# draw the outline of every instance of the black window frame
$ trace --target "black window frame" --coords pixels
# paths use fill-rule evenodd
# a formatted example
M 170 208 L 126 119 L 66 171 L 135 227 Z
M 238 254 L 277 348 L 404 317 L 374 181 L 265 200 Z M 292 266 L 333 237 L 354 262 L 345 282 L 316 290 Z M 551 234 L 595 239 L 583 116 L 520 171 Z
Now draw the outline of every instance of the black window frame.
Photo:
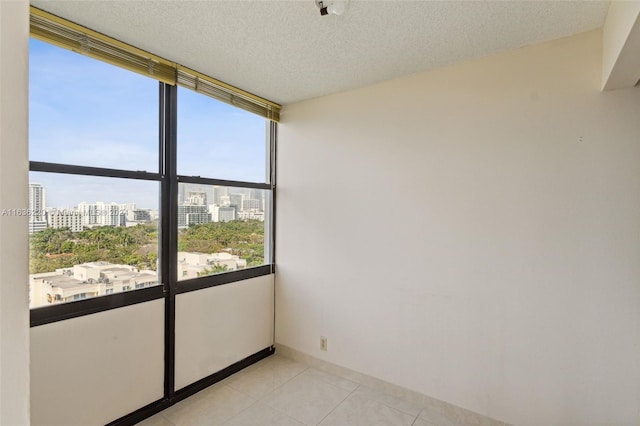
M 160 183 L 160 217 L 158 225 L 159 237 L 159 285 L 48 306 L 30 308 L 30 326 L 34 327 L 59 321 L 165 298 L 165 319 L 170 323 L 175 322 L 175 295 L 271 274 L 275 272 L 275 172 L 277 123 L 268 119 L 267 143 L 268 175 L 263 183 L 228 180 L 178 175 L 176 166 L 177 144 L 177 106 L 178 86 L 159 82 L 158 110 L 159 140 L 158 173 L 151 172 L 33 161 L 29 161 L 29 171 L 84 176 L 154 181 Z M 267 245 L 269 256 L 264 265 L 195 278 L 178 282 L 177 272 L 178 204 L 178 187 L 179 183 L 190 183 L 265 190 L 270 192 L 270 213 L 265 222 L 265 250 Z

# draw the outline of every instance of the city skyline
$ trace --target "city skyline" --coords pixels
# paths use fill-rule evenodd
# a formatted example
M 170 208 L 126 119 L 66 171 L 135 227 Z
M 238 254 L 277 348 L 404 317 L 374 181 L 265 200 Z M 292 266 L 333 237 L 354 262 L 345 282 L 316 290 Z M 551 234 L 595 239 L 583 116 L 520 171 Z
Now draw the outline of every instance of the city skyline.
M 102 226 L 132 226 L 139 223 L 147 223 L 158 219 L 160 210 L 140 207 L 137 203 L 129 201 L 121 202 L 96 200 L 95 202 L 81 201 L 71 206 L 60 206 L 50 205 L 46 202 L 48 190 L 45 186 L 37 182 L 29 182 L 29 234 L 49 228 L 68 228 L 75 233 L 87 228 Z M 178 217 L 178 228 L 184 228 L 193 225 L 215 222 L 224 222 L 239 219 L 265 220 L 266 194 L 264 190 L 244 188 L 237 188 L 192 184 L 180 184 L 179 188 Z

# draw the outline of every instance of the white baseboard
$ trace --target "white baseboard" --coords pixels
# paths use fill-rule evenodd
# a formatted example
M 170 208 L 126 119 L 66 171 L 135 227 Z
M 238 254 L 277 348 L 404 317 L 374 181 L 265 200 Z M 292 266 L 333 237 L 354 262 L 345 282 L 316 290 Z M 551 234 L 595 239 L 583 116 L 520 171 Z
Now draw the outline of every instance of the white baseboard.
M 449 417 L 465 425 L 476 426 L 509 426 L 504 422 L 496 420 L 446 402 L 428 396 L 385 381 L 314 357 L 276 342 L 275 346 L 277 354 L 305 364 L 327 373 L 342 377 L 407 401 L 445 414 Z

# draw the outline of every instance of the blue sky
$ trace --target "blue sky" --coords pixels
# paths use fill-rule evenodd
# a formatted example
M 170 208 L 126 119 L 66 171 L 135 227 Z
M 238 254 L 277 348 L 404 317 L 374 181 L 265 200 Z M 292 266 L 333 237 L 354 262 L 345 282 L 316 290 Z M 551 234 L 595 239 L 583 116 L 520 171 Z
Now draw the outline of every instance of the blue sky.
M 30 160 L 131 170 L 158 171 L 158 102 L 159 90 L 157 81 L 33 39 L 30 43 Z M 183 88 L 178 88 L 178 174 L 257 182 L 265 182 L 265 149 L 266 119 Z M 47 207 L 72 207 L 83 201 L 92 202 L 98 201 L 124 203 L 133 202 L 144 208 L 158 208 L 158 183 L 119 179 L 84 177 L 43 173 L 31 173 L 31 181 L 42 184 L 47 190 Z

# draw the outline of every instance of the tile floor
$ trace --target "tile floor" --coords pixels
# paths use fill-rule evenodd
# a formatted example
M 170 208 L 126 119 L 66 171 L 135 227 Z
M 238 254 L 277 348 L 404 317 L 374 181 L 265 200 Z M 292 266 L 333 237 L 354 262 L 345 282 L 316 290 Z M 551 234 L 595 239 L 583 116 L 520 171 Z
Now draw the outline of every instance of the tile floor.
M 405 401 L 340 377 L 329 374 L 278 355 L 273 355 L 247 368 L 140 423 L 141 426 L 223 425 L 253 426 L 288 425 L 356 426 L 360 425 L 451 426 L 463 424 L 445 415 Z

